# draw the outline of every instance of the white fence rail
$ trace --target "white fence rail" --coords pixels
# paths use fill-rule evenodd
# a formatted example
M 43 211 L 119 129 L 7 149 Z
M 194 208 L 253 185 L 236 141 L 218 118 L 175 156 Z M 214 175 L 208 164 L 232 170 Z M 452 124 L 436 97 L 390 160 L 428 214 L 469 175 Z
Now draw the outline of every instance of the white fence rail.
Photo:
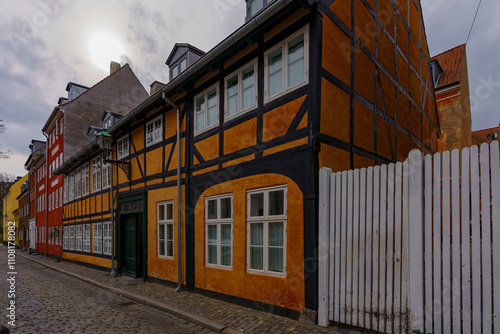
M 477 146 L 462 150 L 424 156 L 419 150 L 413 150 L 406 162 L 335 173 L 324 167 L 320 172 L 319 289 L 318 322 L 325 326 L 331 321 L 389 333 L 406 333 L 415 329 L 428 333 L 471 333 L 500 332 L 500 167 L 499 142 L 482 144 L 480 154 Z

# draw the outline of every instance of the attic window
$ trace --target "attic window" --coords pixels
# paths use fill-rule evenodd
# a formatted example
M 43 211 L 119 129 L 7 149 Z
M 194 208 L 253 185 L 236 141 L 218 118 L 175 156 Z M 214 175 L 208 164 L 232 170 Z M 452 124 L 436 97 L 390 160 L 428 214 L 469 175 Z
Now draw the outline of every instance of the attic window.
M 250 3 L 250 16 L 253 16 L 258 12 L 264 7 L 264 1 L 262 0 L 252 0 Z

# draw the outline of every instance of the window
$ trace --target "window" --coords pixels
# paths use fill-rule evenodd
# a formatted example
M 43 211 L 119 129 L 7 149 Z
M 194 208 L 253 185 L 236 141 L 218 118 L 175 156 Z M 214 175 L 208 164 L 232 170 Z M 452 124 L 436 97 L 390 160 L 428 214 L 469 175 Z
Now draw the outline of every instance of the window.
M 76 199 L 81 197 L 82 193 L 82 171 L 83 170 L 79 169 L 75 172 L 74 177 L 75 189 L 75 193 L 74 198 Z
M 102 253 L 102 224 L 100 223 L 96 223 L 98 224 L 92 224 L 93 226 L 93 253 Z
M 179 75 L 179 67 L 180 66 L 176 65 L 172 68 L 172 79 Z
M 218 109 L 218 90 L 216 86 L 214 86 L 203 93 L 195 97 L 195 107 L 196 111 L 195 122 L 195 133 L 199 133 L 205 130 L 213 127 L 217 125 L 219 120 Z
M 90 254 L 91 235 L 91 228 L 90 224 L 86 224 L 84 225 L 83 226 L 83 251 L 85 252 L 89 252 Z
M 253 63 L 245 65 L 242 69 L 232 74 L 225 79 L 225 90 L 226 94 L 225 117 L 228 119 L 240 113 L 256 106 L 257 100 L 255 79 L 257 71 L 257 64 L 255 60 Z
M 250 3 L 250 17 L 254 16 L 255 14 L 261 10 L 264 6 L 264 0 L 251 0 Z
M 286 246 L 287 190 L 286 186 L 276 187 L 263 189 L 247 192 L 247 244 L 247 268 L 249 272 L 253 272 L 277 275 L 285 275 L 286 269 Z
M 59 190 L 59 206 L 61 207 L 63 203 L 63 187 L 60 187 Z
M 96 158 L 92 159 L 92 192 L 95 192 L 101 190 L 101 160 L 100 156 L 96 157 Z
M 162 138 L 162 116 L 160 116 L 155 119 L 151 121 L 146 124 L 146 145 L 150 145 L 160 141 Z
M 123 136 L 125 137 L 120 138 L 117 142 L 117 159 L 119 160 L 129 155 L 129 139 L 128 135 Z
M 104 223 L 103 224 L 103 254 L 107 255 L 111 255 L 112 251 L 112 241 L 111 226 L 111 222 L 106 222 Z
M 68 179 L 68 201 L 73 201 L 75 198 L 75 174 L 71 173 Z
M 232 205 L 232 195 L 224 195 L 222 196 L 206 198 L 205 202 L 206 256 L 206 265 L 211 266 L 225 268 L 232 268 L 232 230 L 233 222 L 232 218 L 233 214 Z
M 69 245 L 68 249 L 70 250 L 74 250 L 75 248 L 75 226 L 70 226 L 69 229 L 69 238 L 68 236 L 69 241 Z
M 105 163 L 106 159 L 108 160 L 112 160 L 112 152 L 107 152 L 103 161 L 102 166 L 102 187 L 103 189 L 108 188 L 111 186 L 111 177 L 112 171 L 111 164 L 109 163 Z
M 308 25 L 305 28 L 271 49 L 264 54 L 265 70 L 265 97 L 266 101 L 273 99 L 308 82 Z
M 83 226 L 81 225 L 77 225 L 79 226 L 75 226 L 75 237 L 76 245 L 75 249 L 78 251 L 82 251 L 82 246 L 83 242 L 82 238 L 83 234 Z
M 187 58 L 185 58 L 180 62 L 179 67 L 180 65 L 180 69 L 179 73 L 182 73 L 185 69 L 186 71 L 187 65 Z
M 82 196 L 88 195 L 89 193 L 89 186 L 90 182 L 89 177 L 89 166 L 87 163 L 83 165 L 81 170 L 82 176 Z
M 63 249 L 68 250 L 69 248 L 69 228 L 68 226 L 64 226 L 63 229 Z
M 174 254 L 173 233 L 173 222 L 174 224 L 173 215 L 174 215 L 173 208 L 173 201 L 158 203 L 157 206 L 157 222 L 158 230 L 157 234 L 158 238 L 157 242 L 158 252 L 158 257 L 162 257 L 173 258 Z

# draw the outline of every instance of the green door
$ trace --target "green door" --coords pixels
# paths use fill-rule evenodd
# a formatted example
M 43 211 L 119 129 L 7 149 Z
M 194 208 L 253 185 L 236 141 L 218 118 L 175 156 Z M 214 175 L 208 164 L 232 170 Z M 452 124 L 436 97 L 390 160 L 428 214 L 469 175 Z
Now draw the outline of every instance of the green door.
M 135 214 L 130 214 L 125 216 L 125 238 L 124 242 L 125 258 L 125 274 L 133 277 L 137 277 L 137 228 L 137 222 Z

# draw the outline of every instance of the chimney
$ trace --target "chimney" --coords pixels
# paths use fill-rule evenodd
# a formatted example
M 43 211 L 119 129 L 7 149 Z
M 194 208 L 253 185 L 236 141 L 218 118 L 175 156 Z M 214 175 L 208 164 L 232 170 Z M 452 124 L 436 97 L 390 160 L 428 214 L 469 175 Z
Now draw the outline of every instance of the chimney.
M 112 74 L 121 68 L 121 65 L 119 63 L 112 61 L 110 63 L 110 75 Z
M 150 95 L 152 95 L 156 93 L 158 91 L 165 86 L 165 84 L 158 81 L 154 81 L 150 86 Z

